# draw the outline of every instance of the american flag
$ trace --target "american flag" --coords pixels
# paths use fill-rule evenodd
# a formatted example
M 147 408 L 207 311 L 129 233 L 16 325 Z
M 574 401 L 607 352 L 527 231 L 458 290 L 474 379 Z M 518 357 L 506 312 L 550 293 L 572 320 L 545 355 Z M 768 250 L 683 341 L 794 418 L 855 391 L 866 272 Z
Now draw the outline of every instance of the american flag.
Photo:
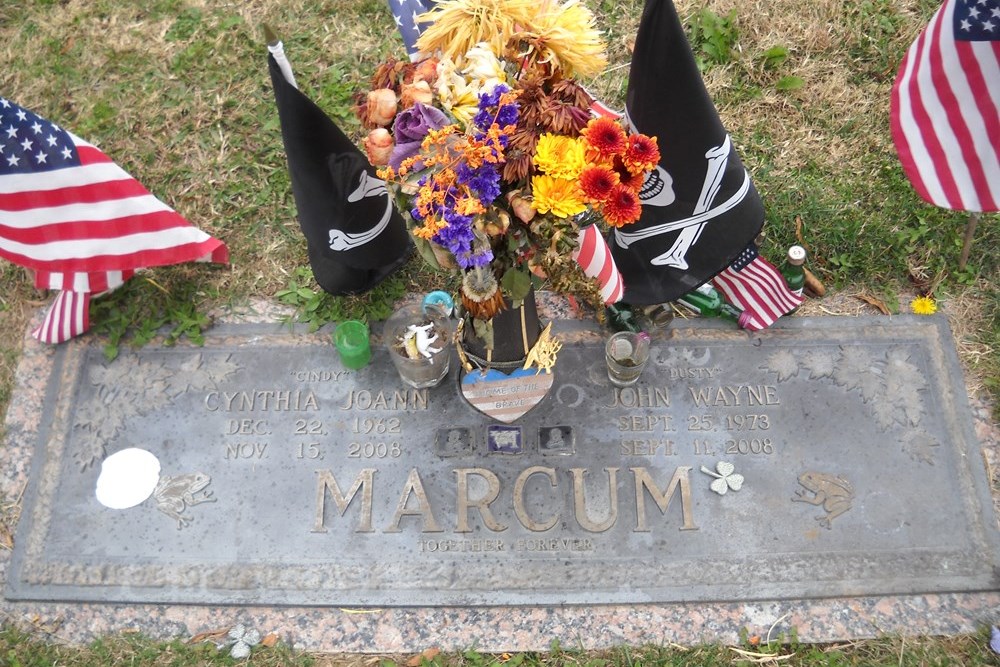
M 402 38 L 408 54 L 413 57 L 417 54 L 416 42 L 425 26 L 417 20 L 418 16 L 432 9 L 434 5 L 434 0 L 388 0 L 389 7 L 393 15 L 396 26 Z
M 972 211 L 1000 211 L 1000 0 L 947 0 L 911 46 L 901 64 L 891 95 L 891 125 L 894 142 L 906 175 L 919 195 L 932 204 L 949 209 Z
M 58 343 L 85 332 L 89 326 L 89 296 L 117 288 L 141 268 L 201 260 L 228 262 L 228 251 L 224 243 L 197 229 L 110 160 L 104 153 L 66 130 L 0 96 L 0 256 L 35 272 L 35 287 L 61 291 L 34 336 L 45 343 Z
M 742 326 L 749 330 L 761 330 L 773 324 L 779 317 L 792 311 L 802 303 L 803 297 L 792 292 L 777 269 L 758 254 L 756 245 L 752 243 L 744 249 L 733 263 L 711 280 L 714 286 L 723 293 L 727 301 L 749 314 Z
M 580 230 L 578 236 L 578 246 L 572 255 L 588 277 L 595 278 L 599 284 L 602 298 L 605 304 L 614 303 L 622 299 L 624 288 L 622 278 L 616 266 L 609 247 L 598 229 L 595 225 L 588 225 Z

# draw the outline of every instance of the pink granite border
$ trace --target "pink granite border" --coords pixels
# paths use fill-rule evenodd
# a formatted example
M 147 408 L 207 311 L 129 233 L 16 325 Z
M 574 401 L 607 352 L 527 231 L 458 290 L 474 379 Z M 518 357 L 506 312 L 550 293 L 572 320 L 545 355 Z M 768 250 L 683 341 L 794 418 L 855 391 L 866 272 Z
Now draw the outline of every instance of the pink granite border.
M 775 601 L 538 607 L 421 608 L 404 606 L 382 609 L 42 603 L 0 600 L 0 613 L 8 619 L 51 628 L 54 639 L 75 644 L 126 631 L 138 631 L 155 638 L 186 637 L 238 623 L 277 635 L 294 647 L 305 650 L 356 653 L 410 653 L 434 646 L 448 651 L 475 647 L 485 652 L 547 650 L 555 639 L 564 647 L 594 649 L 625 645 L 715 642 L 738 644 L 741 630 L 766 637 L 795 631 L 800 642 L 831 642 L 873 637 L 884 633 L 907 635 L 952 635 L 970 632 L 1000 617 L 1000 591 L 974 593 Z M 53 365 L 54 351 L 26 336 L 7 418 L 8 441 L 0 450 L 0 496 L 6 503 L 16 501 L 26 485 L 45 383 Z M 1000 429 L 991 420 L 989 407 L 984 400 L 971 398 L 973 416 L 988 472 L 996 477 L 1000 450 Z M 272 322 L 286 312 L 270 304 L 258 302 L 237 316 L 220 314 L 224 320 Z M 545 303 L 547 318 L 571 315 L 560 304 Z M 4 580 L 12 553 L 0 549 L 0 579 Z

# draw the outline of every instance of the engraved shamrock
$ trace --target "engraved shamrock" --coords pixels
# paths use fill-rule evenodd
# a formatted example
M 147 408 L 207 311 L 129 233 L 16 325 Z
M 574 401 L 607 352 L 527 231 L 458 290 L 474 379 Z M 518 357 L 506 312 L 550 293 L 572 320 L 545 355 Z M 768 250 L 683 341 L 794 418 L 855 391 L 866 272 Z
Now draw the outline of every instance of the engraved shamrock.
M 744 479 L 743 475 L 734 472 L 736 467 L 729 462 L 719 461 L 716 465 L 716 471 L 712 471 L 704 466 L 700 468 L 701 471 L 716 478 L 710 485 L 711 490 L 723 496 L 728 490 L 739 491 L 743 485 Z
M 238 624 L 231 629 L 228 634 L 228 639 L 234 642 L 230 652 L 230 656 L 235 659 L 243 659 L 250 655 L 252 647 L 260 642 L 261 638 L 259 632 L 254 629 L 247 629 L 243 624 Z

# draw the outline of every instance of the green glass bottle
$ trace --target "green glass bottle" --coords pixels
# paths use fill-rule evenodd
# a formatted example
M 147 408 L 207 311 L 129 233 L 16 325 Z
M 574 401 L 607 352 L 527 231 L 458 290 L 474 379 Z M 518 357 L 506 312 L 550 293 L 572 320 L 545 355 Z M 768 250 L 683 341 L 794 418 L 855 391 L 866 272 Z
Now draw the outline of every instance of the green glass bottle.
M 782 268 L 781 272 L 790 290 L 799 296 L 803 295 L 805 280 L 805 276 L 804 265 L 806 257 L 806 250 L 801 246 L 797 245 L 793 245 L 788 248 L 786 260 Z
M 705 284 L 677 299 L 677 303 L 704 317 L 718 317 L 736 322 L 743 329 L 751 315 L 726 302 L 718 291 L 709 285 Z
M 629 331 L 639 333 L 643 330 L 636 318 L 635 314 L 631 305 L 619 302 L 615 304 L 610 304 L 606 306 L 606 313 L 608 326 L 616 331 Z

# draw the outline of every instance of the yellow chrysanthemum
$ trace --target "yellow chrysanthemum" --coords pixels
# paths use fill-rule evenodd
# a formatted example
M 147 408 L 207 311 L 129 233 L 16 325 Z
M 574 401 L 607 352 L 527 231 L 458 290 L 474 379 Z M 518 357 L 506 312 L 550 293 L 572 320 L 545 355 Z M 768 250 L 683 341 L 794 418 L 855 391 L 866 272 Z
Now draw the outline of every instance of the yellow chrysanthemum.
M 580 189 L 575 181 L 548 176 L 543 174 L 532 177 L 533 208 L 540 213 L 549 213 L 560 218 L 566 218 L 583 212 L 586 208 Z
M 933 298 L 923 296 L 919 296 L 914 298 L 911 304 L 911 309 L 913 313 L 920 315 L 933 315 L 937 310 L 937 305 Z
M 586 164 L 584 143 L 580 139 L 549 133 L 541 134 L 535 150 L 534 163 L 536 168 L 542 172 L 556 178 L 576 180 Z
M 521 55 L 531 56 L 534 61 L 549 63 L 567 77 L 592 77 L 602 72 L 607 64 L 604 41 L 596 27 L 595 18 L 591 11 L 577 0 L 567 0 L 561 3 L 556 0 L 539 0 L 540 7 L 534 11 L 530 21 L 526 23 L 518 37 L 531 46 L 529 52 Z
M 417 41 L 417 47 L 421 52 L 429 54 L 439 53 L 456 60 L 478 44 L 484 41 L 495 54 L 502 54 L 508 41 L 518 28 L 525 25 L 538 10 L 538 0 L 438 0 L 433 10 L 418 16 L 420 23 L 430 23 Z

